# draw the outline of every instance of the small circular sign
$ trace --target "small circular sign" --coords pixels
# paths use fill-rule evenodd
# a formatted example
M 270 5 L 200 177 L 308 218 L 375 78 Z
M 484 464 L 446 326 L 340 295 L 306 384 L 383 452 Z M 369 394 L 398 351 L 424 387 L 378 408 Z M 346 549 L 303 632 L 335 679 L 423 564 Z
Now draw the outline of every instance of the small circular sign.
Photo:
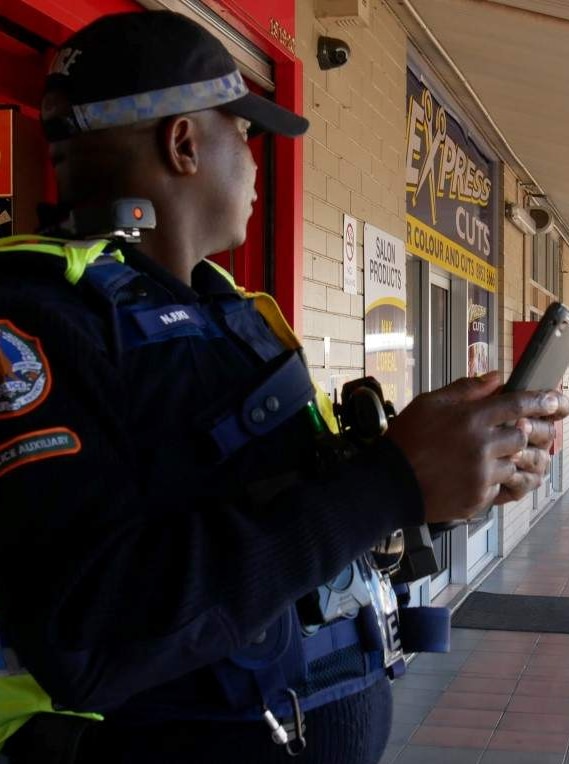
M 352 224 L 348 223 L 346 230 L 346 238 L 345 242 L 346 254 L 347 257 L 350 262 L 353 260 L 355 247 L 354 234 L 354 230 Z

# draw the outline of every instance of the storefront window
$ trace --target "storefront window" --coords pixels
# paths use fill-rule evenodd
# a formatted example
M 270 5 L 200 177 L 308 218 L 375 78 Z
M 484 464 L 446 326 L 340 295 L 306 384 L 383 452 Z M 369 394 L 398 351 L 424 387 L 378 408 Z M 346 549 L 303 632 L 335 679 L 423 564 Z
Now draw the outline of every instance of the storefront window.
M 414 395 L 443 387 L 455 378 L 485 374 L 494 362 L 493 296 L 498 286 L 497 255 L 498 175 L 495 159 L 435 81 L 423 72 L 420 64 L 412 60 L 407 79 L 406 210 L 407 288 L 407 336 L 413 340 L 413 353 L 408 362 L 408 379 Z M 489 541 L 497 535 L 493 512 L 476 518 L 471 527 L 461 526 L 441 534 L 433 542 L 439 570 L 426 582 L 416 582 L 412 588 L 415 603 L 423 600 L 422 587 L 426 586 L 430 602 L 452 582 L 466 584 L 496 551 Z
M 424 265 L 420 259 L 407 256 L 406 265 L 407 298 L 406 327 L 409 349 L 407 353 L 407 377 L 406 381 L 407 397 L 409 401 L 422 392 L 421 384 L 422 364 L 423 357 L 422 352 L 421 332 L 423 309 L 421 295 L 421 271 Z
M 559 295 L 560 291 L 560 248 L 558 236 L 553 233 L 548 234 L 538 234 L 533 237 L 532 270 L 532 279 L 538 284 L 552 294 Z

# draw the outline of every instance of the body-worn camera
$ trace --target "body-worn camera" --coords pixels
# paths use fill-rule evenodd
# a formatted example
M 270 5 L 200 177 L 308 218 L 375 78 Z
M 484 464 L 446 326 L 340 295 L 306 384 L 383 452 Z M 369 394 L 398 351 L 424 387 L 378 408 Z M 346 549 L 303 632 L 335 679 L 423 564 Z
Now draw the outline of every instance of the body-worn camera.
M 79 239 L 99 238 L 118 239 L 133 243 L 140 241 L 142 230 L 152 229 L 156 227 L 156 217 L 154 208 L 150 200 L 138 198 L 121 198 L 106 204 L 77 206 L 76 208 L 64 210 L 54 205 L 41 205 L 38 211 L 42 233 L 47 234 L 62 232 Z

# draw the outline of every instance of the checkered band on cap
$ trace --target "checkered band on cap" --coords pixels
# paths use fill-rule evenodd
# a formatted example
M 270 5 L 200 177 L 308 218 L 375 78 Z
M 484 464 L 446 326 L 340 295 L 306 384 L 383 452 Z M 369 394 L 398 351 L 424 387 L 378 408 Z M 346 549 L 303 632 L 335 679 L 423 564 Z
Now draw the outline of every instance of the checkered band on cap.
M 72 107 L 76 122 L 81 131 L 95 130 L 132 124 L 145 120 L 219 107 L 245 96 L 249 91 L 239 71 L 237 70 L 226 75 L 205 81 L 177 86 L 101 101 L 76 105 Z

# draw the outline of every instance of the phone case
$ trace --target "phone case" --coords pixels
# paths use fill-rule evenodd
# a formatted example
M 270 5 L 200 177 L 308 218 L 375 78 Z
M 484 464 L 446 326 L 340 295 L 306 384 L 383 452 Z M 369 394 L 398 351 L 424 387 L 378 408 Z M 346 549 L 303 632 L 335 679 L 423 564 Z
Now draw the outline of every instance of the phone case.
M 504 388 L 505 392 L 517 390 L 548 390 L 557 388 L 569 364 L 569 309 L 561 303 L 553 303 L 548 307 Z

